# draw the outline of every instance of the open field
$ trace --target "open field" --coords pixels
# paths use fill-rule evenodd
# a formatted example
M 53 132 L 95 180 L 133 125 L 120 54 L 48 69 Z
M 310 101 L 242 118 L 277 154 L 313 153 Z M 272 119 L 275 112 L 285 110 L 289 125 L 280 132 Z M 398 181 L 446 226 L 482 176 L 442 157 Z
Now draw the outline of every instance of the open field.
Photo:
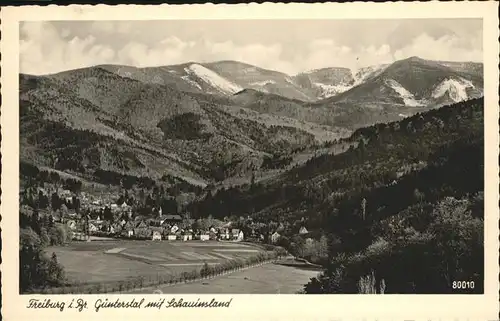
M 60 263 L 64 266 L 69 283 L 96 283 L 118 281 L 139 277 L 150 278 L 155 278 L 159 275 L 178 274 L 186 271 L 188 272 L 202 267 L 205 262 L 210 265 L 217 264 L 227 260 L 236 259 L 245 259 L 255 255 L 264 250 L 257 246 L 247 244 L 212 241 L 208 242 L 192 241 L 188 242 L 142 241 L 117 240 L 111 241 L 75 242 L 65 246 L 51 247 L 47 248 L 47 253 L 55 252 Z
M 293 294 L 303 289 L 303 286 L 313 277 L 318 276 L 319 270 L 303 269 L 277 264 L 269 263 L 263 265 L 232 273 L 212 279 L 206 280 L 202 280 L 190 283 L 181 283 L 169 286 L 159 286 L 146 289 L 135 290 L 129 293 L 158 293 L 158 290 L 164 293 L 187 294 L 289 294 Z

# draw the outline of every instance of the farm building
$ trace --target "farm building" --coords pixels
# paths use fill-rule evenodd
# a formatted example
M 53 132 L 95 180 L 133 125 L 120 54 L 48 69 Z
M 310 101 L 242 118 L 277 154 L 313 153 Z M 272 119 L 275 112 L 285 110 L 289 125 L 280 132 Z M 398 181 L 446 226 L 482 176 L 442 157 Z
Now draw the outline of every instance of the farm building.
M 151 231 L 146 223 L 142 220 L 140 220 L 140 221 L 136 223 L 136 225 L 134 229 L 134 235 L 140 238 L 147 238 L 151 237 Z
M 160 231 L 153 231 L 152 236 L 152 240 L 160 240 L 162 239 L 162 235 L 161 235 Z
M 72 234 L 72 238 L 73 240 L 82 241 L 86 241 L 88 238 L 89 237 L 85 234 L 81 232 L 75 232 Z
M 271 242 L 275 244 L 276 243 L 277 243 L 281 235 L 277 232 L 274 232 L 271 236 Z
M 76 228 L 76 224 L 75 220 L 68 220 L 66 223 L 68 227 L 72 230 L 75 230 Z
M 109 233 L 113 234 L 118 233 L 120 233 L 122 229 L 122 226 L 120 224 L 114 223 L 116 224 L 112 224 L 110 227 Z
M 224 240 L 229 240 L 230 236 L 229 229 L 226 228 L 221 230 L 219 235 L 219 239 Z
M 98 227 L 94 224 L 93 223 L 89 223 L 89 227 L 88 225 L 89 232 L 96 232 L 98 231 Z
M 182 222 L 182 217 L 179 215 L 165 215 L 164 218 L 164 223 L 171 224 L 171 225 L 176 224 Z
M 123 226 L 122 231 L 122 235 L 129 237 L 132 237 L 134 234 L 134 223 L 131 221 L 127 221 Z
M 175 225 L 171 227 L 170 232 L 173 234 L 177 233 L 177 232 L 179 229 L 180 228 L 176 225 Z
M 232 240 L 235 241 L 242 241 L 244 238 L 244 234 L 242 230 L 238 229 L 233 229 L 232 232 Z

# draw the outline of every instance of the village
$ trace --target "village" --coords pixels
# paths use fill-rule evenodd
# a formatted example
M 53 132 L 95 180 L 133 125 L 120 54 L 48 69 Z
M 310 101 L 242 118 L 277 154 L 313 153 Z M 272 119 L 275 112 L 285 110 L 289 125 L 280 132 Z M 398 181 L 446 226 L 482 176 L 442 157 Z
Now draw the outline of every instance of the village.
M 241 217 L 236 220 L 227 219 L 223 221 L 210 218 L 192 219 L 187 212 L 180 214 L 175 211 L 171 213 L 164 213 L 162 206 L 152 207 L 147 214 L 139 214 L 137 201 L 130 197 L 119 197 L 117 202 L 111 195 L 94 196 L 83 192 L 76 193 L 69 190 L 46 185 L 42 187 L 28 187 L 21 194 L 23 209 L 29 208 L 34 209 L 43 215 L 48 216 L 50 221 L 64 226 L 71 234 L 74 241 L 88 241 L 93 240 L 116 239 L 166 241 L 229 241 L 238 242 L 242 241 L 277 244 L 282 236 L 284 228 L 283 224 L 270 224 L 276 227 L 272 228 L 261 223 L 255 222 L 249 217 L 245 218 Z M 294 234 L 306 236 L 308 232 L 305 226 L 301 226 Z

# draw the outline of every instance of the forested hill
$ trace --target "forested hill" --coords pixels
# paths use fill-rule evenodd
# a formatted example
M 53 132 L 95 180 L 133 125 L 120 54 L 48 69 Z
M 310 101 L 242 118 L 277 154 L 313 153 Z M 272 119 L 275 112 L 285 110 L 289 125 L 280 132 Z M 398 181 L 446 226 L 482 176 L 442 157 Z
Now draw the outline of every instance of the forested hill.
M 319 156 L 281 176 L 270 184 L 254 184 L 245 189 L 220 190 L 216 195 L 208 194 L 203 200 L 193 205 L 193 213 L 209 213 L 216 217 L 234 215 L 242 216 L 251 215 L 254 222 L 266 223 L 271 233 L 278 225 L 282 244 L 296 254 L 325 265 L 328 269 L 323 275 L 306 286 L 307 293 L 357 293 L 360 279 L 373 271 L 388 284 L 387 293 L 449 293 L 452 288 L 451 281 L 463 278 L 476 280 L 476 287 L 471 292 L 482 292 L 483 254 L 483 216 L 484 166 L 483 99 L 475 99 L 420 114 L 394 123 L 377 125 L 356 131 L 350 139 L 353 147 L 343 154 Z M 320 243 L 327 239 L 329 251 L 304 250 L 305 238 L 311 238 Z M 296 234 L 303 225 L 310 232 L 304 237 Z M 420 272 L 407 274 L 405 270 L 417 268 Z
M 263 220 L 286 221 L 305 218 L 313 221 L 322 211 L 322 206 L 329 208 L 343 199 L 378 188 L 394 184 L 405 175 L 429 167 L 429 163 L 436 153 L 446 153 L 447 146 L 469 142 L 478 145 L 483 136 L 483 98 L 447 106 L 388 124 L 380 124 L 357 130 L 350 138 L 351 147 L 347 152 L 336 155 L 323 155 L 313 158 L 303 165 L 295 168 L 269 183 L 256 184 L 244 188 L 238 187 L 221 190 L 215 195 L 208 194 L 205 199 L 194 205 L 194 212 L 209 213 L 215 216 L 246 215 L 252 214 Z M 466 157 L 476 157 L 479 165 L 481 155 L 473 155 L 469 153 L 462 156 Z

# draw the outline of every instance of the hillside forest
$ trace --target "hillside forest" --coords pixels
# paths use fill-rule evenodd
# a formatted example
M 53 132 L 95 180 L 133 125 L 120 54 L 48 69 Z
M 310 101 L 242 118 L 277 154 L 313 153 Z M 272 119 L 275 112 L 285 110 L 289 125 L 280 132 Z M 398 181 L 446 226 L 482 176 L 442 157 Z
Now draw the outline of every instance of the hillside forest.
M 37 210 L 33 211 L 20 210 L 21 234 L 20 249 L 22 281 L 21 288 L 61 284 L 65 273 L 55 257 L 45 254 L 43 247 L 67 243 L 68 231 L 38 212 L 60 211 L 64 202 L 36 192 L 36 185 L 62 186 L 77 194 L 95 192 L 99 186 L 116 202 L 132 204 L 137 210 L 136 215 L 147 215 L 154 208 L 162 207 L 169 212 L 180 213 L 192 222 L 231 222 L 248 236 L 256 232 L 264 236 L 264 242 L 271 242 L 270 236 L 275 232 L 280 235 L 276 243 L 296 256 L 322 266 L 324 271 L 304 286 L 303 293 L 458 293 L 454 285 L 458 281 L 474 282 L 474 286 L 461 292 L 482 293 L 484 272 L 484 158 L 484 100 L 479 98 L 427 111 L 390 123 L 381 123 L 355 130 L 350 137 L 330 142 L 324 146 L 350 146 L 342 153 L 319 153 L 303 163 L 292 164 L 288 152 L 266 157 L 262 166 L 268 169 L 290 166 L 288 170 L 266 180 L 256 181 L 253 176 L 250 183 L 226 186 L 208 185 L 204 187 L 168 175 L 158 178 L 92 167 L 93 156 L 90 152 L 81 158 L 47 155 L 56 165 L 53 169 L 73 171 L 81 176 L 58 174 L 27 162 L 21 161 L 21 204 Z M 52 146 L 67 146 L 60 152 L 70 152 L 69 145 L 79 150 L 84 142 L 91 152 L 95 146 L 110 145 L 87 130 L 77 132 L 82 136 L 58 135 Z M 64 124 L 44 123 L 42 127 L 30 131 L 35 133 L 52 132 L 64 133 Z M 31 135 L 32 144 L 40 144 L 46 135 Z M 79 199 L 64 205 L 78 211 Z M 178 133 L 185 139 L 194 139 L 193 132 Z M 175 128 L 174 123 L 161 123 L 164 130 Z M 179 121 L 190 122 L 195 119 L 191 114 Z M 133 161 L 133 154 L 118 158 Z M 43 280 L 42 284 L 34 284 L 35 280 Z M 124 163 L 120 167 L 136 166 Z M 96 160 L 100 151 L 96 148 Z M 308 232 L 298 233 L 303 228 Z

